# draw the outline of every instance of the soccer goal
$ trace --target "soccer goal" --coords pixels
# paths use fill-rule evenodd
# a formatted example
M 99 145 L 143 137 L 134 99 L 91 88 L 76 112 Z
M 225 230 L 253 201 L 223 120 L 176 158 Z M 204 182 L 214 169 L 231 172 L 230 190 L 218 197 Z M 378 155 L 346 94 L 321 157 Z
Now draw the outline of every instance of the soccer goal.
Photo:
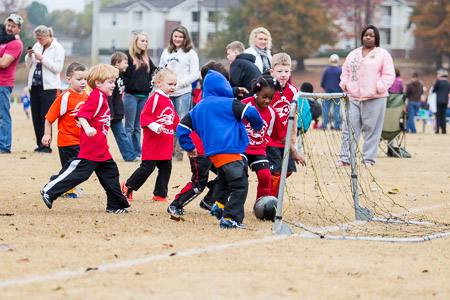
M 418 207 L 408 208 L 409 200 L 403 195 L 394 191 L 385 192 L 363 159 L 361 148 L 362 144 L 356 138 L 348 117 L 349 99 L 345 93 L 309 93 L 297 92 L 291 104 L 284 156 L 287 157 L 295 120 L 298 116 L 297 103 L 304 99 L 312 99 L 322 104 L 327 100 L 332 100 L 342 116 L 343 130 L 300 130 L 297 143 L 308 163 L 306 168 L 298 168 L 297 173 L 286 180 L 288 159 L 283 160 L 278 201 L 273 232 L 275 234 L 295 235 L 307 238 L 317 238 L 403 242 L 420 242 L 450 235 L 450 223 L 443 221 L 450 213 L 450 205 L 443 204 L 435 207 L 432 217 L 426 215 L 427 210 Z M 349 147 L 351 157 L 349 166 L 335 166 L 340 157 L 341 147 Z

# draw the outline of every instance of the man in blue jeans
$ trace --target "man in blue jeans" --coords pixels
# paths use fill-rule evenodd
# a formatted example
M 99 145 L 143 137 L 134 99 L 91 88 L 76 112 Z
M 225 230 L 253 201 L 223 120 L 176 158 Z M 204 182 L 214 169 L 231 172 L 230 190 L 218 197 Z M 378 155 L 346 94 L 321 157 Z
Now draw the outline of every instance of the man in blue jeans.
M 341 93 L 342 91 L 339 85 L 342 71 L 339 65 L 339 56 L 336 54 L 332 54 L 329 59 L 330 65 L 326 69 L 323 74 L 321 81 L 321 86 L 325 91 L 327 93 Z M 330 107 L 333 104 L 334 130 L 340 130 L 341 123 L 340 114 L 340 99 L 338 98 L 336 99 L 332 99 L 324 100 L 323 105 L 323 130 L 326 130 L 329 121 Z
M 412 81 L 406 87 L 406 92 L 405 92 L 407 100 L 408 118 L 406 126 L 406 132 L 416 133 L 415 123 L 414 119 L 417 113 L 421 106 L 421 96 L 423 93 L 423 85 L 418 79 L 418 73 L 414 72 L 412 77 Z
M 15 73 L 15 69 L 19 61 L 23 48 L 23 44 L 19 37 L 14 40 L 5 44 L 0 44 L 0 153 L 11 153 L 11 133 L 12 127 L 10 111 L 10 96 L 14 85 Z M 6 19 L 5 26 L 6 34 L 18 37 L 23 21 L 22 17 L 16 14 L 12 14 Z

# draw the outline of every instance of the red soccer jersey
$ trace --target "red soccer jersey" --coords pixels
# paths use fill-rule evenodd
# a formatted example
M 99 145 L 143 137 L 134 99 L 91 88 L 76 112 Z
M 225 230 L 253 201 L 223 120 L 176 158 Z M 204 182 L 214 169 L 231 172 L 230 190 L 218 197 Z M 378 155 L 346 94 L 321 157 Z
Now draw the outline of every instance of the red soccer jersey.
M 240 101 L 257 109 L 260 115 L 263 120 L 263 127 L 260 133 L 256 133 L 251 127 L 249 122 L 243 119 L 246 129 L 247 133 L 249 137 L 249 145 L 246 150 L 245 153 L 257 155 L 266 155 L 266 145 L 268 141 L 267 137 L 272 137 L 270 138 L 276 140 L 280 139 L 280 133 L 283 129 L 283 125 L 279 117 L 274 108 L 270 105 L 265 109 L 261 109 L 257 107 L 254 101 L 254 97 L 250 97 Z
M 57 146 L 60 147 L 80 145 L 80 130 L 81 126 L 75 117 L 85 102 L 88 97 L 87 93 L 84 90 L 82 94 L 76 93 L 69 89 L 59 95 L 53 103 L 45 117 L 49 121 L 52 123 L 58 119 L 58 129 Z
M 279 139 L 273 140 L 268 143 L 268 146 L 272 146 L 282 148 L 285 146 L 280 140 L 286 137 L 287 128 L 291 102 L 294 96 L 298 89 L 293 85 L 287 83 L 285 89 L 284 87 L 282 96 L 278 90 L 275 95 L 271 104 L 278 114 L 282 122 L 283 126 L 282 130 L 279 134 Z
M 179 118 L 170 99 L 165 93 L 158 89 L 148 100 L 141 114 L 141 126 L 143 130 L 142 160 L 168 160 L 172 159 L 174 133 L 179 122 Z M 163 129 L 159 134 L 150 128 L 156 129 L 162 125 Z
M 86 118 L 90 126 L 97 130 L 96 136 L 88 137 L 83 129 L 81 130 L 80 137 L 80 151 L 78 157 L 94 161 L 104 161 L 112 159 L 107 142 L 107 135 L 110 125 L 110 110 L 107 101 L 107 97 L 103 92 L 98 89 L 94 89 L 88 97 L 85 103 L 76 116 L 78 118 Z

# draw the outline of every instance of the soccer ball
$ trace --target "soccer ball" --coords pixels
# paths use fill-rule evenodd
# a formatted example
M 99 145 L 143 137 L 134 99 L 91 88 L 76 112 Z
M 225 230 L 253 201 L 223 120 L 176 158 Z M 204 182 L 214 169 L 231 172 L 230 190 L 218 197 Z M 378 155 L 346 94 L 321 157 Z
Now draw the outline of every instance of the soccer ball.
M 269 220 L 274 221 L 276 213 L 277 203 L 277 198 L 273 196 L 263 196 L 259 198 L 258 198 L 254 205 L 253 210 L 255 215 L 258 219 L 265 220 Z

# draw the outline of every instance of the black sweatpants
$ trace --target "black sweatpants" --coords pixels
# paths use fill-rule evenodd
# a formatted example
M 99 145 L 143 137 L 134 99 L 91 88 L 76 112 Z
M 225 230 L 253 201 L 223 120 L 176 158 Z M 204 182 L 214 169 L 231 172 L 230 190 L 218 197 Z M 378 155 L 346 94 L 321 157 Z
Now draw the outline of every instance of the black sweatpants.
M 67 163 L 73 159 L 77 158 L 80 150 L 80 146 L 79 145 L 76 145 L 72 146 L 58 147 L 60 161 L 63 168 Z
M 446 134 L 446 116 L 447 104 L 442 104 L 438 103 L 437 105 L 436 120 L 436 133 L 440 133 L 439 132 L 441 129 L 441 133 Z
M 168 185 L 170 178 L 172 167 L 172 160 L 143 160 L 138 169 L 134 172 L 126 182 L 126 186 L 132 190 L 136 191 L 145 183 L 148 178 L 152 173 L 157 166 L 158 172 L 153 193 L 156 196 L 163 197 L 167 197 L 168 191 Z
M 210 170 L 216 174 L 217 174 L 217 170 L 209 159 L 203 155 L 200 155 L 194 158 L 189 158 L 190 162 L 192 176 L 191 177 L 191 181 L 177 194 L 175 198 L 176 202 L 175 204 L 180 207 L 186 205 L 193 200 L 200 194 L 202 193 L 206 186 L 209 188 L 209 191 L 205 198 L 206 203 L 211 206 L 215 203 L 212 196 L 215 185 L 217 183 L 217 179 L 208 182 L 209 172 Z
M 32 118 L 35 133 L 36 141 L 39 151 L 44 149 L 49 148 L 44 146 L 41 141 L 44 134 L 45 124 L 45 116 L 56 98 L 57 89 L 45 90 L 44 91 L 43 86 L 32 86 L 30 92 L 30 102 Z
M 242 222 L 244 218 L 244 206 L 248 191 L 248 182 L 247 167 L 242 159 L 228 163 L 222 166 L 217 169 L 218 173 L 218 181 L 214 190 L 214 199 L 220 203 L 224 204 L 223 217 L 232 219 L 239 222 Z
M 107 199 L 107 209 L 115 210 L 128 207 L 130 206 L 124 195 L 122 194 L 119 179 L 119 171 L 117 166 L 113 159 L 100 162 L 77 158 L 65 165 L 56 178 L 46 184 L 42 191 L 49 195 L 50 199 L 55 200 L 63 193 L 75 187 L 89 178 L 94 171 L 106 193 Z

